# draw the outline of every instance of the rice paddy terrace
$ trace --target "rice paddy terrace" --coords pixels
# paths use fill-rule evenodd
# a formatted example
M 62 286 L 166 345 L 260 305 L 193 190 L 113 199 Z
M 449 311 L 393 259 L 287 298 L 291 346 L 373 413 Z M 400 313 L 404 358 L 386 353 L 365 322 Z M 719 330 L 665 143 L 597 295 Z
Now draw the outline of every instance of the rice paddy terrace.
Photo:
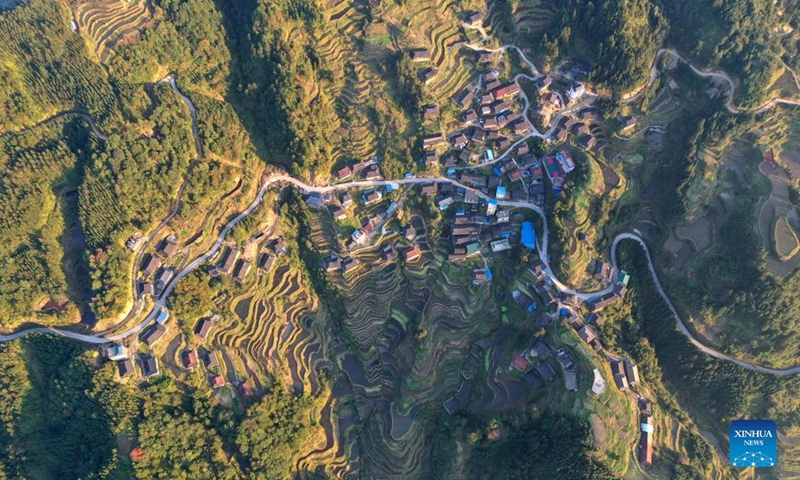
M 75 25 L 78 32 L 86 38 L 95 54 L 101 62 L 105 62 L 113 53 L 116 45 L 133 37 L 144 28 L 150 19 L 151 15 L 145 0 L 103 0 L 101 1 L 88 1 L 78 4 L 73 10 Z

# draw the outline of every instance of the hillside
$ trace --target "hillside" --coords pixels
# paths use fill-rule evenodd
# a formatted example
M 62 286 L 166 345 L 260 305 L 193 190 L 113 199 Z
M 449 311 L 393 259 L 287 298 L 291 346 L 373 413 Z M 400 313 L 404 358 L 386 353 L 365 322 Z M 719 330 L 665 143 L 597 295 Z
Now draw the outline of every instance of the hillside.
M 728 425 L 737 418 L 766 418 L 778 422 L 781 461 L 764 478 L 791 478 L 800 472 L 798 285 L 800 281 L 800 88 L 796 2 L 611 0 L 32 0 L 0 3 L 0 199 L 0 478 L 151 478 L 378 479 L 449 478 L 743 478 L 752 474 L 729 466 Z

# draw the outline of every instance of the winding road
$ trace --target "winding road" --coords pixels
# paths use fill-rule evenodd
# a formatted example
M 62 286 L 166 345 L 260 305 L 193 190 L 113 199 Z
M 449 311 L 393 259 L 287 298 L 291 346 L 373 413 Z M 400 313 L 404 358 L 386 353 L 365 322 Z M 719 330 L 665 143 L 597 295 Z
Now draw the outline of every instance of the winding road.
M 474 192 L 481 198 L 491 198 L 482 192 L 467 186 L 454 179 L 445 177 L 417 178 L 406 178 L 394 180 L 353 181 L 339 184 L 322 186 L 310 185 L 289 175 L 279 174 L 267 178 L 250 205 L 223 228 L 213 246 L 179 271 L 155 301 L 152 309 L 145 319 L 130 329 L 114 335 L 104 336 L 101 332 L 94 335 L 47 327 L 35 327 L 11 334 L 0 335 L 0 341 L 11 341 L 33 333 L 45 333 L 61 336 L 86 343 L 98 345 L 121 340 L 137 334 L 150 325 L 158 314 L 166 305 L 166 300 L 180 280 L 216 255 L 230 230 L 259 206 L 269 188 L 274 185 L 292 185 L 307 193 L 314 192 L 322 193 L 350 189 L 372 188 L 391 184 L 402 184 L 449 183 Z M 638 242 L 646 253 L 649 268 L 658 291 L 672 311 L 680 330 L 701 351 L 716 358 L 734 363 L 744 368 L 772 375 L 785 376 L 800 373 L 800 366 L 784 369 L 774 369 L 736 359 L 703 344 L 693 336 L 680 317 L 659 281 L 648 249 L 642 238 L 631 233 L 621 233 L 614 238 L 611 249 L 612 264 L 618 270 L 617 251 L 620 241 L 631 240 Z M 547 259 L 549 236 L 546 214 L 541 208 L 530 202 L 498 200 L 499 205 L 510 208 L 524 208 L 532 210 L 540 216 L 543 226 L 539 247 L 540 257 L 553 284 L 562 292 L 573 295 L 585 300 L 611 291 L 612 287 L 592 292 L 579 292 L 570 288 L 553 275 Z M 196 110 L 191 100 L 180 92 L 174 76 L 170 75 L 164 79 L 183 100 L 192 114 L 193 130 L 199 158 L 203 158 L 199 134 Z M 69 115 L 80 115 L 88 119 L 93 132 L 99 139 L 106 139 L 88 115 L 78 112 L 65 112 L 47 120 Z M 729 81 L 733 92 L 733 81 L 723 72 L 703 72 L 692 67 L 695 72 L 704 76 L 719 76 Z M 534 73 L 539 73 L 516 46 L 505 46 L 495 51 L 515 48 Z M 175 202 L 175 206 L 169 218 L 177 211 L 182 185 Z M 656 57 L 661 55 L 662 51 L 677 55 L 674 50 L 661 49 Z M 796 102 L 782 101 L 770 104 L 785 103 L 800 104 Z M 648 86 L 655 78 L 653 72 Z M 523 96 L 527 109 L 528 99 Z M 538 136 L 543 135 L 533 129 Z

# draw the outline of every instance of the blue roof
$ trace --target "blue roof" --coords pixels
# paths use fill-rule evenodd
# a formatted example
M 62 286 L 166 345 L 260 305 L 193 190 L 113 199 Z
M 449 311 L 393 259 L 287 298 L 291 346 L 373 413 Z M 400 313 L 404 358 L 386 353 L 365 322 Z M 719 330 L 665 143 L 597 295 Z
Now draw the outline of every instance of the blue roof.
M 486 270 L 486 274 L 487 280 L 491 280 L 492 278 L 492 273 L 490 269 L 488 267 Z
M 536 237 L 534 227 L 532 222 L 523 222 L 521 232 L 521 240 L 523 245 L 527 248 L 532 249 L 536 249 Z
M 560 315 L 566 317 L 570 316 L 570 313 L 568 309 L 564 308 L 563 307 L 560 311 Z
M 499 204 L 498 203 L 496 199 L 487 199 L 487 203 L 495 205 Z
M 504 197 L 506 193 L 506 188 L 502 186 L 498 186 L 496 192 L 496 197 Z
M 156 320 L 159 324 L 163 324 L 169 317 L 169 312 L 165 310 L 162 309 L 156 318 Z
M 502 174 L 502 173 L 499 167 L 494 167 L 492 171 L 497 176 L 501 176 Z

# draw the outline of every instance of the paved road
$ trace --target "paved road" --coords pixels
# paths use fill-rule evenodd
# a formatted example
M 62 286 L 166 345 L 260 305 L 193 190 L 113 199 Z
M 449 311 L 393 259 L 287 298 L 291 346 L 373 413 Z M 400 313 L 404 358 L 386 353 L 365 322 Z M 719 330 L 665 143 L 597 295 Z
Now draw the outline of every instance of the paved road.
M 39 127 L 52 121 L 62 118 L 74 116 L 81 117 L 87 121 L 93 134 L 99 139 L 103 141 L 107 141 L 107 136 L 97 127 L 95 121 L 88 113 L 75 110 L 67 110 L 54 115 L 34 124 L 15 131 L 7 131 L 0 134 L 0 138 L 10 135 L 19 135 Z
M 388 180 L 355 181 L 332 185 L 321 186 L 309 185 L 289 175 L 276 175 L 267 179 L 250 205 L 223 228 L 213 246 L 178 272 L 154 303 L 154 307 L 145 319 L 133 328 L 115 335 L 107 336 L 100 334 L 91 335 L 47 327 L 36 327 L 8 335 L 0 335 L 0 341 L 10 341 L 32 333 L 45 333 L 57 335 L 92 344 L 102 344 L 120 340 L 139 333 L 151 323 L 166 304 L 166 300 L 180 280 L 217 254 L 230 230 L 260 205 L 267 190 L 274 184 L 291 184 L 306 192 L 328 192 L 349 189 L 358 189 L 382 186 L 392 183 L 405 184 L 448 183 L 476 192 L 479 197 L 486 199 L 491 198 L 479 190 L 472 189 L 451 178 L 441 177 Z M 695 338 L 682 321 L 659 281 L 647 246 L 640 237 L 629 233 L 621 233 L 614 238 L 611 249 L 612 263 L 617 269 L 616 251 L 620 242 L 624 240 L 633 240 L 639 243 L 647 254 L 648 265 L 658 290 L 668 305 L 678 323 L 680 331 L 701 351 L 716 358 L 732 362 L 744 368 L 774 375 L 785 376 L 800 373 L 800 366 L 786 369 L 774 369 L 738 360 L 703 344 Z M 548 259 L 549 234 L 545 212 L 534 203 L 504 200 L 499 200 L 497 204 L 511 208 L 527 208 L 537 213 L 542 220 L 543 228 L 539 246 L 540 256 L 547 270 L 547 275 L 561 292 L 576 295 L 584 300 L 612 291 L 612 287 L 593 292 L 579 292 L 570 288 L 553 275 Z M 164 78 L 181 97 L 190 109 L 193 121 L 193 131 L 199 155 L 202 156 L 202 146 L 199 139 L 196 110 L 190 99 L 180 92 L 173 76 Z M 699 74 L 705 76 L 720 76 L 727 79 L 733 90 L 733 81 L 723 72 L 703 72 L 691 67 Z M 500 49 L 516 48 L 525 62 L 529 62 L 515 46 L 505 46 Z M 183 188 L 183 183 L 176 199 L 176 208 Z M 64 115 L 71 114 L 86 115 L 81 113 L 65 111 Z M 96 131 L 96 135 L 102 139 L 102 132 Z M 89 116 L 90 125 L 95 129 L 94 123 Z M 527 108 L 528 98 L 524 96 Z M 535 67 L 529 63 L 535 73 Z
M 773 108 L 779 104 L 794 105 L 800 105 L 800 101 L 795 100 L 775 98 L 767 102 L 763 106 L 752 108 L 745 108 L 734 106 L 734 100 L 735 84 L 733 80 L 726 72 L 718 70 L 712 71 L 705 71 L 693 65 L 682 56 L 673 48 L 663 48 L 658 50 L 650 70 L 650 73 L 647 84 L 635 94 L 622 100 L 622 103 L 631 103 L 637 101 L 652 84 L 656 80 L 658 73 L 658 59 L 665 54 L 672 56 L 687 64 L 695 74 L 704 77 L 721 79 L 729 85 L 728 98 L 726 104 L 726 108 L 731 114 L 752 113 L 758 114 Z M 791 74 L 800 89 L 800 84 L 794 71 L 784 64 Z

